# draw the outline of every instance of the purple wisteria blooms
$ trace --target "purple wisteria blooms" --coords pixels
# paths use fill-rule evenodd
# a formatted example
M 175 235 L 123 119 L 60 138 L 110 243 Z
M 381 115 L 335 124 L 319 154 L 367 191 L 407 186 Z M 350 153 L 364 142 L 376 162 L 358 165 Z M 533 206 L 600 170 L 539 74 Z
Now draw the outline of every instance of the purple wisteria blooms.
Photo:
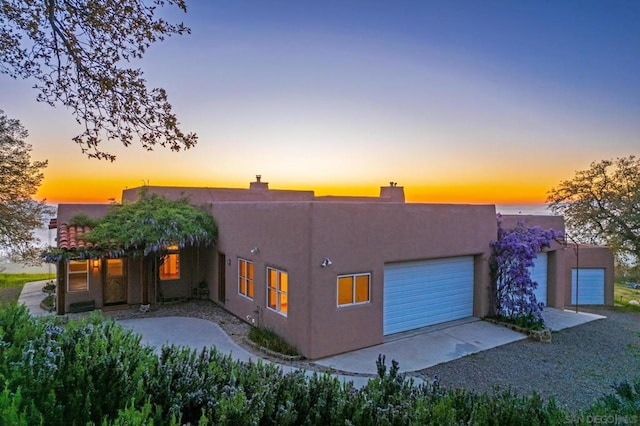
M 498 215 L 498 239 L 491 242 L 492 254 L 490 260 L 490 267 L 495 290 L 495 315 L 511 320 L 523 319 L 537 323 L 543 323 L 542 315 L 543 303 L 537 301 L 534 292 L 539 284 L 531 279 L 531 269 L 538 254 L 544 249 L 550 247 L 553 241 L 558 239 L 563 235 L 554 229 L 545 230 L 538 226 L 529 227 L 522 223 L 518 223 L 514 229 L 505 230 L 502 226 L 501 215 Z

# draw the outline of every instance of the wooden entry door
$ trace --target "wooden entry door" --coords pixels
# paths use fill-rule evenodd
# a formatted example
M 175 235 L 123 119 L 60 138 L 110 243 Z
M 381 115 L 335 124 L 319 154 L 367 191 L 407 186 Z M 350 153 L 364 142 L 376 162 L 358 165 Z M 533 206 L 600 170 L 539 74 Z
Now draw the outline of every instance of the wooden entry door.
M 226 257 L 224 253 L 218 252 L 218 301 L 224 305 L 226 297 L 226 285 L 225 281 L 226 273 Z
M 122 304 L 127 302 L 127 286 L 126 263 L 125 259 L 105 259 L 105 269 L 104 294 L 103 301 L 104 305 Z

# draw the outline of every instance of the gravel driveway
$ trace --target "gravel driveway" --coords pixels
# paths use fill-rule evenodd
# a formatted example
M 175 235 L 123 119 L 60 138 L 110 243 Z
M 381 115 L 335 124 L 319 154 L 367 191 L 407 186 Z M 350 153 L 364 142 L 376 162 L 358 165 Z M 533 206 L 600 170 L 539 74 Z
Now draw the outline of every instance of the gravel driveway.
M 443 386 L 462 387 L 478 392 L 490 392 L 496 385 L 503 389 L 510 388 L 520 394 L 527 395 L 535 391 L 545 397 L 553 397 L 558 404 L 572 411 L 588 407 L 597 398 L 612 391 L 611 384 L 640 375 L 640 313 L 625 312 L 612 308 L 586 308 L 581 310 L 606 316 L 606 318 L 554 333 L 551 343 L 542 343 L 526 340 L 485 351 L 423 370 L 419 373 L 428 378 L 436 377 Z

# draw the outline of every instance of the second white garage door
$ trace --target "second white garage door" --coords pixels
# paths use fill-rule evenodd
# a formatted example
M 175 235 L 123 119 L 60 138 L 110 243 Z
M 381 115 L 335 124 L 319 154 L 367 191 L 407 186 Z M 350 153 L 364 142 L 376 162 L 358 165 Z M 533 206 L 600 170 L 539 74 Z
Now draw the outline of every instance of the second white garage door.
M 385 264 L 384 279 L 383 329 L 385 335 L 473 316 L 473 286 L 474 269 L 472 256 Z
M 531 277 L 532 281 L 539 283 L 535 291 L 534 291 L 537 301 L 542 303 L 547 307 L 547 280 L 548 260 L 547 253 L 538 253 L 538 254 L 534 262 L 534 266 L 530 269 Z
M 584 269 L 586 268 L 577 269 L 573 268 L 572 271 L 572 281 L 571 304 L 576 305 L 576 294 L 579 304 L 603 305 L 605 301 L 605 269 Z

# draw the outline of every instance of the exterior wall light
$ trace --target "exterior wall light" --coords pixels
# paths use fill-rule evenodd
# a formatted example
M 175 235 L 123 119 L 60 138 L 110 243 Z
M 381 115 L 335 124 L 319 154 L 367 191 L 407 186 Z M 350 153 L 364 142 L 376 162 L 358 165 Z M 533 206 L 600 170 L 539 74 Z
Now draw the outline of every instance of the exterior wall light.
M 258 247 L 255 247 L 253 248 L 249 251 L 253 254 L 258 254 L 260 251 Z
M 320 266 L 324 268 L 332 265 L 332 261 L 328 258 L 325 258 L 322 262 Z
M 92 259 L 91 261 L 93 269 L 98 269 L 100 266 L 100 259 Z

